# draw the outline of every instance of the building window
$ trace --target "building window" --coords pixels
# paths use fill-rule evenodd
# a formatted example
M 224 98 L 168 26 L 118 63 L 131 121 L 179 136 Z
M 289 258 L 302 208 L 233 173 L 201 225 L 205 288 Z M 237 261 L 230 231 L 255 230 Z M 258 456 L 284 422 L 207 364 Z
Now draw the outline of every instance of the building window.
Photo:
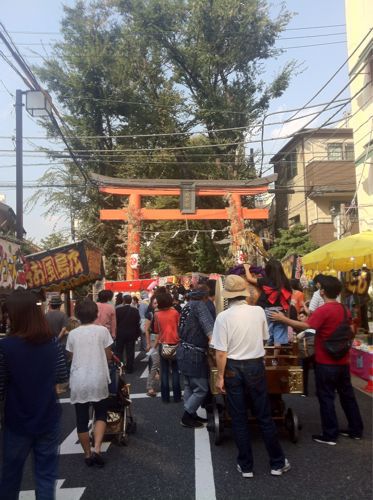
M 296 150 L 290 152 L 284 157 L 286 167 L 287 175 L 287 179 L 289 180 L 294 178 L 297 174 L 297 154 Z
M 327 146 L 328 161 L 334 161 L 345 160 L 354 161 L 354 143 L 328 143 Z
M 300 216 L 299 214 L 290 218 L 289 219 L 289 227 L 294 226 L 296 224 L 300 224 Z
M 344 154 L 344 158 L 345 160 L 354 161 L 354 144 L 352 143 L 346 143 L 345 146 Z
M 329 143 L 328 145 L 327 143 L 328 160 L 333 161 L 343 160 L 343 147 L 342 143 Z

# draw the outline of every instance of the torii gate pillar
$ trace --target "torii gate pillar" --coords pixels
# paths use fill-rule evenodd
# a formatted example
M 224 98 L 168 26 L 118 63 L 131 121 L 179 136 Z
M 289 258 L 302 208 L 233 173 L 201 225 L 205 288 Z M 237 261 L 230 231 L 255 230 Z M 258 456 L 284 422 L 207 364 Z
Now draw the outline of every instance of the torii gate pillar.
M 131 193 L 129 196 L 128 212 L 129 218 L 127 238 L 128 242 L 127 246 L 126 273 L 126 280 L 134 280 L 139 279 L 139 268 L 138 257 L 140 254 L 140 238 L 141 224 L 140 220 L 141 200 L 141 195 L 138 193 Z M 132 255 L 137 255 L 136 264 L 134 259 L 131 258 Z M 136 265 L 136 267 L 132 266 Z

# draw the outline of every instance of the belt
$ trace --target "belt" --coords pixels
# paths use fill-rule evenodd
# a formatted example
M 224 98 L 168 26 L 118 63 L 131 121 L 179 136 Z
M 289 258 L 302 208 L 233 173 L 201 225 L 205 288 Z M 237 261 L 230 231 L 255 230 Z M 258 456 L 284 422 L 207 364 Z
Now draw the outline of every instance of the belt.
M 229 358 L 227 358 L 228 360 L 232 362 L 243 363 L 254 364 L 259 362 L 263 362 L 264 358 L 262 357 L 258 357 L 260 358 L 244 359 L 240 360 Z
M 196 346 L 192 344 L 187 343 L 182 341 L 181 343 L 183 347 L 185 347 L 187 349 L 194 349 L 205 354 L 207 354 L 207 349 L 204 349 Z

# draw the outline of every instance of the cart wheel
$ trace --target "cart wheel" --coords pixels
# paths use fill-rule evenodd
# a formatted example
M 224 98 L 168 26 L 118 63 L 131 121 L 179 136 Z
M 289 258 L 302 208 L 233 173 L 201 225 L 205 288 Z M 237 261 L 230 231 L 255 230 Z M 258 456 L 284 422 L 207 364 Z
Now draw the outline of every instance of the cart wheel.
M 120 435 L 116 436 L 116 444 L 118 444 L 120 446 L 127 446 L 129 441 L 128 436 L 125 434 Z
M 131 421 L 129 421 L 127 425 L 127 433 L 134 434 L 136 433 L 137 429 L 137 423 L 133 420 Z
M 291 408 L 288 408 L 288 409 L 285 416 L 285 426 L 289 433 L 290 440 L 294 443 L 297 443 L 299 436 L 299 423 L 297 415 L 295 414 Z
M 221 416 L 221 414 L 214 400 L 213 407 L 213 413 L 214 435 L 214 444 L 217 446 L 221 444 L 223 440 L 223 436 L 224 430 L 223 422 Z

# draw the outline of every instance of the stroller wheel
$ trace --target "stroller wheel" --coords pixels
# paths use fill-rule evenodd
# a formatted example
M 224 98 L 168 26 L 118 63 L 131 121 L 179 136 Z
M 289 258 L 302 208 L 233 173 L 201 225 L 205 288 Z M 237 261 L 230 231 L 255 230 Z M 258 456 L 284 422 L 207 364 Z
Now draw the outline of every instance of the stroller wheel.
M 130 421 L 127 425 L 127 432 L 131 434 L 135 434 L 137 430 L 137 423 L 134 421 Z
M 114 441 L 116 445 L 121 446 L 127 446 L 129 440 L 127 435 L 121 435 L 123 434 L 115 436 L 115 437 Z

